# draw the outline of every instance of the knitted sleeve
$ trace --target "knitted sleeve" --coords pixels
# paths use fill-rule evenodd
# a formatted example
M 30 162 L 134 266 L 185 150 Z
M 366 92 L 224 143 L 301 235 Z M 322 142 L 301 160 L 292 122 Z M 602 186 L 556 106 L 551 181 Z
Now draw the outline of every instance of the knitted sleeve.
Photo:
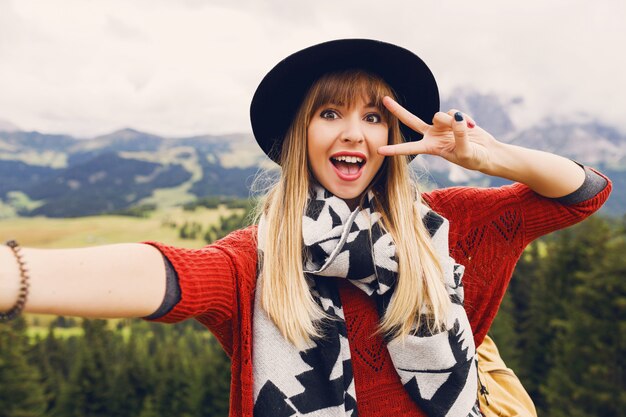
M 515 190 L 520 203 L 524 205 L 522 212 L 524 219 L 524 238 L 523 242 L 525 246 L 537 238 L 548 233 L 568 227 L 585 219 L 602 207 L 608 198 L 612 190 L 612 183 L 609 178 L 592 168 L 583 166 L 585 170 L 585 180 L 579 189 L 566 196 L 558 198 L 548 198 L 541 196 L 525 185 L 517 184 Z
M 440 189 L 424 194 L 424 198 L 431 207 L 450 221 L 450 254 L 457 262 L 465 266 L 463 281 L 465 293 L 465 307 L 473 329 L 477 346 L 481 343 L 495 317 L 517 261 L 528 243 L 540 236 L 570 226 L 583 220 L 599 209 L 607 199 L 612 189 L 612 183 L 607 177 L 592 168 L 585 167 L 586 179 L 582 186 L 570 195 L 558 198 L 547 198 L 535 192 L 526 185 L 519 183 L 492 188 L 456 187 Z
M 176 247 L 153 241 L 146 241 L 141 243 L 149 244 L 157 248 L 164 257 L 166 272 L 166 294 L 163 303 L 159 309 L 149 316 L 143 318 L 147 320 L 172 323 L 195 317 L 206 316 L 216 323 L 228 320 L 231 314 L 230 308 L 233 300 L 234 268 L 232 261 L 221 249 L 211 245 L 198 249 L 192 249 Z
M 454 219 L 457 224 L 473 228 L 489 219 L 500 218 L 501 225 L 494 227 L 503 234 L 521 232 L 524 246 L 542 235 L 570 226 L 583 220 L 599 209 L 607 200 L 612 189 L 612 184 L 609 178 L 593 168 L 577 163 L 585 170 L 585 181 L 577 190 L 566 196 L 555 198 L 550 198 L 540 195 L 524 184 L 520 183 L 490 188 L 464 187 L 453 187 L 440 189 L 424 194 L 424 198 L 431 206 L 435 205 L 445 217 Z
M 167 284 L 163 304 L 153 313 L 143 319 L 169 323 L 177 322 L 190 318 L 199 318 L 203 324 L 213 327 L 232 319 L 235 302 L 236 285 L 239 278 L 244 279 L 255 272 L 251 270 L 256 263 L 256 247 L 252 239 L 253 227 L 232 232 L 228 236 L 200 249 L 192 249 L 176 247 L 153 241 L 141 242 L 156 247 L 164 256 Z

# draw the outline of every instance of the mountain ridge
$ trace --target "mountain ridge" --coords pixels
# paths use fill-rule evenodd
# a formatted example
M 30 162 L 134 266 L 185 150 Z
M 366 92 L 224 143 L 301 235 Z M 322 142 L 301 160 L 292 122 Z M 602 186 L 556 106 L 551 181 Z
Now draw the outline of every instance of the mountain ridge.
M 250 133 L 234 133 L 226 135 L 209 134 L 177 137 L 165 137 L 131 128 L 125 128 L 91 138 L 76 138 L 70 135 L 50 135 L 34 131 L 2 130 L 3 126 L 16 126 L 9 122 L 0 120 L 0 205 L 3 215 L 67 217 L 89 215 L 119 210 L 147 202 L 176 206 L 206 196 L 249 197 L 251 184 L 260 171 L 278 167 L 267 159 Z M 603 171 L 614 181 L 614 192 L 603 209 L 607 214 L 622 215 L 626 213 L 626 137 L 618 128 L 591 118 L 573 122 L 547 118 L 526 128 L 517 128 L 509 112 L 524 100 L 518 97 L 508 99 L 467 90 L 458 90 L 452 99 L 442 101 L 442 108 L 461 108 L 475 119 L 479 125 L 503 142 L 559 154 Z M 499 186 L 509 181 L 458 167 L 439 157 L 423 154 L 412 163 L 413 168 L 428 172 L 428 187 L 444 187 L 456 185 L 481 186 Z

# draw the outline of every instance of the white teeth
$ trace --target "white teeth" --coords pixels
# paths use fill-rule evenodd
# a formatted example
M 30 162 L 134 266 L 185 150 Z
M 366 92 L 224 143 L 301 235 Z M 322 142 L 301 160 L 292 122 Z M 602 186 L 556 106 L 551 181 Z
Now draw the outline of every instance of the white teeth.
M 339 156 L 337 157 L 333 157 L 333 159 L 340 161 L 344 161 L 350 163 L 361 163 L 363 162 L 363 158 L 358 157 L 354 156 Z

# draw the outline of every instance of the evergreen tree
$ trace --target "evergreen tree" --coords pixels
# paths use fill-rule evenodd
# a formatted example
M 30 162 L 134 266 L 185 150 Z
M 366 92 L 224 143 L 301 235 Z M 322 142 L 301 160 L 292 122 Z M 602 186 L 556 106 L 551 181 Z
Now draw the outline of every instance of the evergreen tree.
M 156 357 L 157 366 L 156 379 L 156 386 L 154 394 L 156 412 L 162 416 L 195 417 L 198 413 L 198 405 L 194 400 L 192 386 L 195 382 L 190 367 L 193 362 L 188 346 L 183 343 L 177 343 L 173 328 L 168 328 L 166 340 L 161 340 L 161 345 Z
M 555 336 L 564 330 L 563 323 L 567 320 L 566 306 L 574 298 L 575 272 L 590 272 L 603 250 L 603 244 L 609 239 L 609 232 L 606 224 L 596 216 L 592 216 L 585 221 L 575 226 L 554 233 L 542 239 L 544 245 L 545 255 L 541 257 L 535 276 L 523 277 L 530 287 L 529 307 L 528 314 L 521 325 L 520 343 L 523 349 L 520 353 L 521 361 L 525 366 L 528 378 L 524 379 L 525 386 L 534 400 L 540 414 L 546 409 L 545 390 L 540 389 L 545 383 L 548 373 L 555 363 Z
M 150 395 L 144 398 L 141 414 L 140 412 L 139 417 L 161 417 L 161 416 L 157 411 L 154 396 Z
M 41 378 L 37 368 L 28 362 L 27 357 L 28 341 L 26 335 L 26 324 L 21 317 L 11 323 L 0 325 L 0 417 L 40 417 L 44 415 L 47 403 L 40 383 Z
M 109 417 L 110 397 L 112 386 L 111 369 L 113 364 L 108 354 L 110 345 L 111 332 L 106 329 L 106 320 L 84 320 L 82 327 L 84 331 L 84 336 L 80 342 L 76 360 L 67 385 L 61 394 L 55 414 L 64 417 Z
M 229 412 L 230 380 L 231 376 L 230 367 L 230 360 L 225 353 L 215 338 L 211 337 L 207 344 L 206 353 L 201 362 L 203 371 L 201 376 L 199 385 L 203 391 L 200 406 L 200 416 L 207 417 L 228 416 Z
M 50 413 L 57 406 L 57 402 L 69 374 L 69 364 L 64 353 L 62 341 L 56 338 L 54 332 L 55 326 L 55 322 L 51 322 L 45 339 L 39 341 L 31 351 L 31 357 L 32 363 L 36 364 L 42 376 L 42 388 L 45 393 L 45 397 L 47 401 L 46 413 Z
M 179 230 L 179 237 L 182 239 L 189 239 L 189 229 L 190 227 L 187 221 L 181 227 Z
M 144 407 L 144 400 L 154 389 L 154 380 L 152 362 L 147 352 L 147 344 L 144 340 L 142 334 L 139 330 L 133 331 L 132 328 L 137 329 L 141 326 L 133 326 L 129 329 L 128 323 L 121 320 L 118 324 L 120 331 L 130 330 L 127 342 L 118 344 L 115 354 L 115 359 L 111 369 L 113 383 L 110 394 L 111 400 L 109 408 L 110 414 L 119 417 L 136 417 L 141 413 Z
M 518 334 L 516 330 L 516 320 L 513 301 L 511 293 L 507 292 L 504 297 L 497 315 L 489 331 L 489 336 L 496 342 L 500 354 L 508 367 L 515 370 L 520 368 L 519 363 L 519 355 L 517 347 L 518 341 Z
M 535 241 L 528 245 L 517 263 L 508 288 L 499 311 L 490 330 L 490 334 L 497 344 L 501 355 L 507 365 L 514 370 L 522 382 L 526 386 L 526 381 L 530 379 L 530 368 L 526 366 L 523 361 L 524 356 L 522 353 L 525 349 L 524 343 L 526 340 L 524 336 L 524 318 L 529 315 L 532 283 L 538 276 L 538 268 L 542 261 L 538 249 L 543 245 L 543 241 Z
M 204 235 L 204 239 L 206 243 L 212 243 L 217 240 L 220 233 L 219 229 L 213 224 L 209 226 L 208 226 L 206 231 Z
M 590 270 L 581 272 L 574 275 L 575 280 L 572 299 L 565 305 L 566 319 L 562 325 L 564 330 L 555 338 L 555 358 L 554 365 L 550 370 L 546 384 L 542 391 L 546 398 L 550 416 L 559 417 L 575 417 L 592 416 L 614 417 L 623 416 L 626 411 L 626 382 L 624 372 L 626 345 L 626 323 L 625 319 L 626 305 L 626 241 L 626 234 L 622 233 L 616 238 L 602 242 L 600 247 L 592 251 L 597 254 Z M 606 225 L 598 224 L 595 232 L 606 237 Z

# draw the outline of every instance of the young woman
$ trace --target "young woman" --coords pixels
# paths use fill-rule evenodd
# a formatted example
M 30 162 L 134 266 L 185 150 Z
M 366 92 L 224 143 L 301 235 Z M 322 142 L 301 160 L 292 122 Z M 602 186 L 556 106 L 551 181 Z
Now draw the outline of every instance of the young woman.
M 601 207 L 611 191 L 611 181 L 597 171 L 560 156 L 498 142 L 469 116 L 455 109 L 440 113 L 438 90 L 430 69 L 414 54 L 397 46 L 372 40 L 350 39 L 318 44 L 289 56 L 270 71 L 258 87 L 251 106 L 252 127 L 259 146 L 282 168 L 280 177 L 259 207 L 258 225 L 238 231 L 202 249 L 184 249 L 153 242 L 60 250 L 24 249 L 21 254 L 30 272 L 31 287 L 25 311 L 97 317 L 140 317 L 169 323 L 194 317 L 212 331 L 232 360 L 230 416 L 379 416 L 478 416 L 478 380 L 476 370 L 476 347 L 481 344 L 496 313 L 515 264 L 527 244 L 541 235 L 578 223 Z M 454 187 L 421 194 L 407 167 L 411 158 L 422 153 L 437 155 L 457 165 L 515 181 L 512 185 L 495 188 Z M 20 271 L 8 247 L 0 250 L 0 309 L 9 309 L 19 295 Z

